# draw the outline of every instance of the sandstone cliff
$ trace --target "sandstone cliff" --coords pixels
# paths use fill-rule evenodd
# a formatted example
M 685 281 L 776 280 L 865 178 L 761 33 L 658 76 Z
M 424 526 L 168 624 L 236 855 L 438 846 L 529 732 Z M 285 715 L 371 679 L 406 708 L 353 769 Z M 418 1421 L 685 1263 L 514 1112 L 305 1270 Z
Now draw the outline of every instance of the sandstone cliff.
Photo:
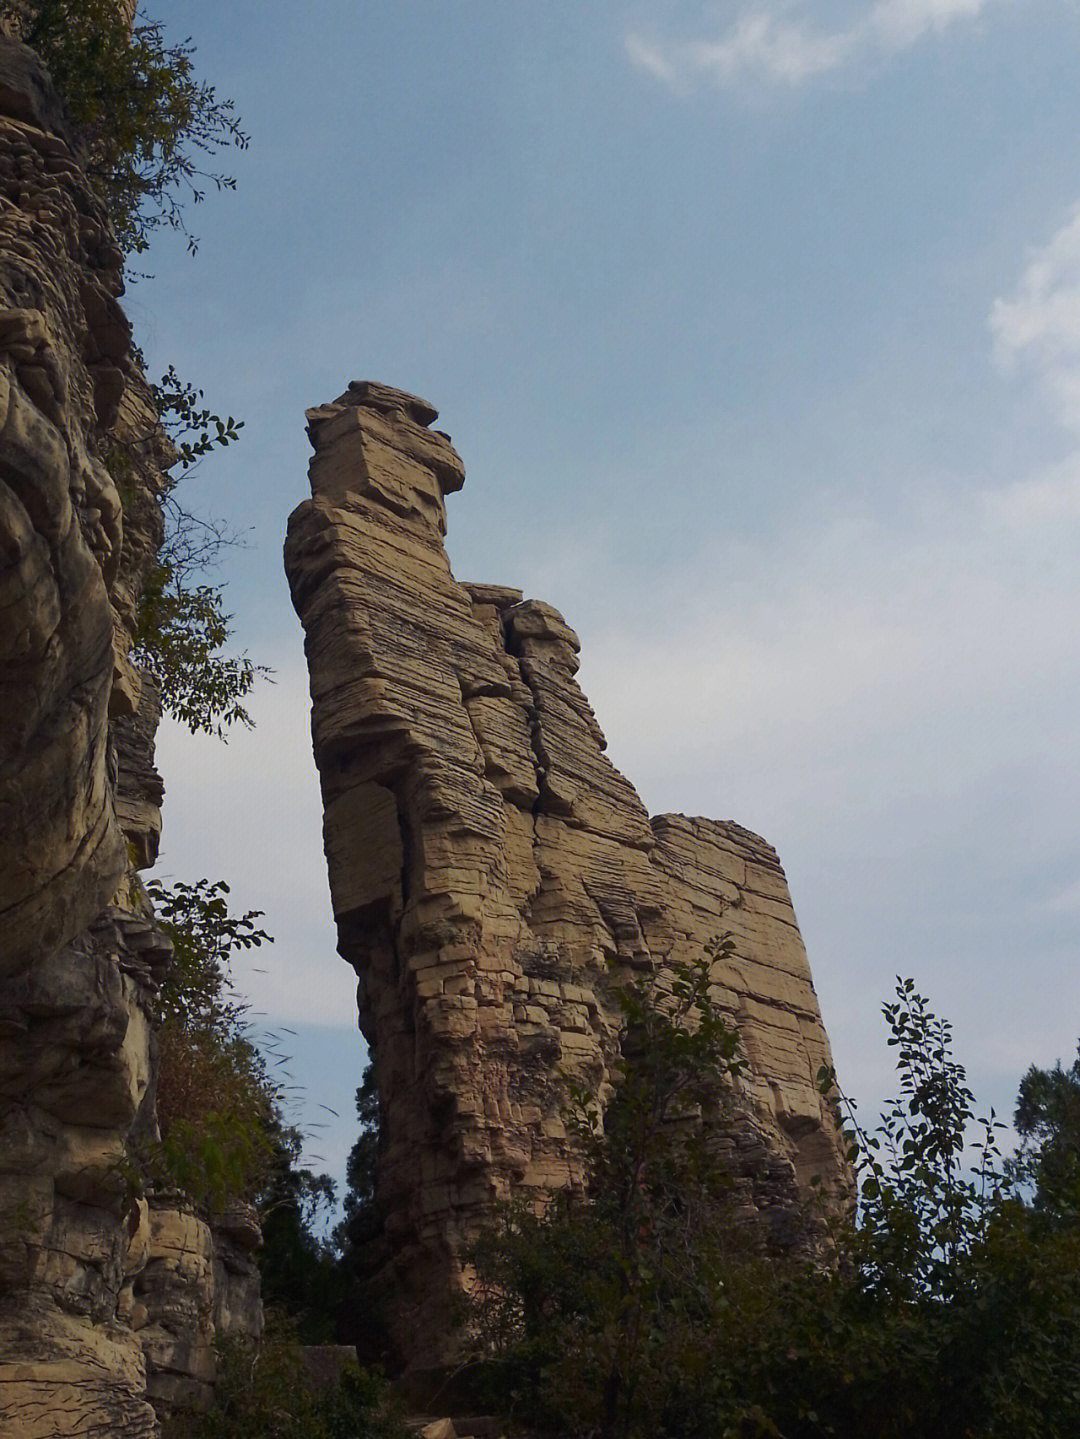
M 17 1439 L 62 1435 L 146 1436 L 158 1433 L 154 1405 L 205 1394 L 213 1369 L 212 1326 L 259 1322 L 249 1218 L 218 1238 L 174 1196 L 142 1197 L 130 1141 L 154 1132 L 155 1049 L 150 1019 L 154 994 L 170 957 L 136 873 L 156 859 L 162 786 L 152 759 L 160 708 L 155 688 L 127 656 L 143 577 L 161 541 L 160 468 L 174 459 L 131 349 L 130 329 L 119 305 L 123 262 L 42 67 L 30 49 L 0 35 L 0 1435 Z
M 604 1097 L 618 1052 L 619 1021 L 610 986 L 629 970 L 650 969 L 660 986 L 722 929 L 734 933 L 738 957 L 713 969 L 714 994 L 739 1025 L 750 1067 L 726 1139 L 743 1219 L 782 1243 L 798 1242 L 799 1197 L 815 1173 L 835 1192 L 847 1178 L 831 1116 L 813 1082 L 830 1052 L 783 872 L 769 844 L 735 824 L 671 815 L 650 819 L 633 788 L 606 758 L 603 735 L 576 681 L 578 638 L 555 610 L 512 589 L 455 582 L 444 550 L 445 498 L 464 484 L 462 463 L 425 402 L 378 384 L 354 382 L 338 400 L 309 412 L 311 495 L 291 516 L 285 559 L 293 600 L 304 627 L 311 679 L 313 741 L 325 804 L 325 842 L 340 952 L 357 970 L 360 1021 L 376 1067 L 385 1133 L 377 1186 L 385 1217 L 384 1270 L 399 1347 L 415 1365 L 441 1361 L 448 1352 L 447 1304 L 462 1280 L 462 1250 L 500 1197 L 580 1183 L 580 1161 L 561 1121 L 562 1073 L 573 1076 Z

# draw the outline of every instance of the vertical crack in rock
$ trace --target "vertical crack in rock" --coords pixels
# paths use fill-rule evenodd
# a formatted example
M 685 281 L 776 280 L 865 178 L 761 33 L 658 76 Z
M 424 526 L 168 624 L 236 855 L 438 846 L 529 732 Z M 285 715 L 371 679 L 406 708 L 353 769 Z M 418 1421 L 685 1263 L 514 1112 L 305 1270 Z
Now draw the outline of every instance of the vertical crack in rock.
M 738 956 L 715 966 L 713 996 L 738 1021 L 750 1066 L 724 1134 L 742 1217 L 783 1244 L 799 1241 L 800 1198 L 814 1172 L 837 1194 L 849 1178 L 831 1115 L 814 1081 L 830 1052 L 782 870 L 770 846 L 736 825 L 674 815 L 650 820 L 634 789 L 607 759 L 603 735 L 576 681 L 578 638 L 555 609 L 509 588 L 455 582 L 444 550 L 445 497 L 463 485 L 464 468 L 427 402 L 373 382 L 353 382 L 337 400 L 309 412 L 311 496 L 291 516 L 284 561 L 302 627 L 311 680 L 313 745 L 324 797 L 326 854 L 340 950 L 360 976 L 360 1025 L 371 1046 L 385 1127 L 377 1189 L 385 1220 L 379 1263 L 401 1356 L 416 1367 L 441 1362 L 452 1354 L 451 1310 L 465 1247 L 500 1198 L 581 1184 L 581 1161 L 560 1117 L 565 1081 L 573 1077 L 602 1098 L 610 1091 L 621 1025 L 611 986 L 634 966 L 648 967 L 661 990 L 724 928 L 734 931 Z

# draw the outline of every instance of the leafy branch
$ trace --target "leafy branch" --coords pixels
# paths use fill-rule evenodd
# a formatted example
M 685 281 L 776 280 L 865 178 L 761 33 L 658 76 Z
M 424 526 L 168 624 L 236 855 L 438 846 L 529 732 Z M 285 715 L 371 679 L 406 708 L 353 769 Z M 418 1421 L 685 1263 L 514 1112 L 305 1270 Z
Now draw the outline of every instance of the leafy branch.
M 0 16 L 19 25 L 23 39 L 45 60 L 72 123 L 87 149 L 87 174 L 107 208 L 119 245 L 129 255 L 146 251 L 152 232 L 163 226 L 180 232 L 193 252 L 199 242 L 187 225 L 186 206 L 200 204 L 209 188 L 234 190 L 235 178 L 207 165 L 224 148 L 246 149 L 249 142 L 230 99 L 220 99 L 214 87 L 196 77 L 191 39 L 168 44 L 161 23 L 148 20 L 140 10 L 130 28 L 115 0 L 35 0 L 29 5 L 5 0 Z

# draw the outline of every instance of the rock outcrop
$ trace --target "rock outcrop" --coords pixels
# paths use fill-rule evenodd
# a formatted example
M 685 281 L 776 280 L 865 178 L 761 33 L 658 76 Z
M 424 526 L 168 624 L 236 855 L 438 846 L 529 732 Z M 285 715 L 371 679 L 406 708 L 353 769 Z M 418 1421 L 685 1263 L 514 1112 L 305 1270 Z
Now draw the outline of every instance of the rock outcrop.
M 359 1019 L 376 1068 L 384 1131 L 377 1186 L 385 1221 L 383 1269 L 399 1346 L 414 1364 L 439 1363 L 450 1349 L 447 1303 L 463 1281 L 462 1251 L 499 1198 L 581 1183 L 581 1163 L 560 1116 L 566 1074 L 606 1096 L 619 1049 L 619 1016 L 610 989 L 627 972 L 650 970 L 660 989 L 722 929 L 734 934 L 737 956 L 713 969 L 714 995 L 738 1023 L 749 1063 L 727 1140 L 743 1218 L 792 1243 L 804 1188 L 816 1173 L 836 1192 L 848 1178 L 831 1115 L 814 1085 L 829 1048 L 783 872 L 769 844 L 735 824 L 666 814 L 651 820 L 633 788 L 606 758 L 604 737 L 576 681 L 578 638 L 555 609 L 513 589 L 455 582 L 444 548 L 446 496 L 463 486 L 464 468 L 429 404 L 383 385 L 354 382 L 338 400 L 308 412 L 312 495 L 291 517 L 285 559 L 294 603 L 304 627 L 311 680 L 313 741 L 325 805 L 325 842 L 340 952 L 358 971 Z
M 0 34 L 0 1437 L 105 1436 L 129 1439 L 158 1433 L 154 1403 L 200 1395 L 212 1372 L 211 1327 L 260 1323 L 248 1217 L 217 1236 L 173 1199 L 147 1202 L 132 1157 L 134 1139 L 155 1136 L 153 1001 L 172 949 L 157 929 L 137 872 L 156 859 L 162 787 L 152 756 L 160 707 L 156 687 L 128 658 L 139 595 L 162 538 L 161 469 L 174 459 L 132 351 L 129 325 L 120 307 L 123 261 L 42 66 L 31 50 Z M 184 1249 L 189 1230 L 205 1270 Z

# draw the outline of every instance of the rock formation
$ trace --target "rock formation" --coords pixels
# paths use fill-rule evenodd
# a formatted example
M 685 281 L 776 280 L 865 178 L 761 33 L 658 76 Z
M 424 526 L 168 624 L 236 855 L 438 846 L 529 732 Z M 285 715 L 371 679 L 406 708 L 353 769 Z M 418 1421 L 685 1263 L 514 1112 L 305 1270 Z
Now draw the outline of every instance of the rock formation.
M 250 1259 L 251 1217 L 237 1216 L 217 1237 L 175 1197 L 143 1197 L 130 1159 L 132 1138 L 154 1133 L 152 999 L 171 956 L 136 873 L 156 859 L 162 785 L 152 760 L 159 705 L 155 686 L 132 665 L 128 654 L 142 581 L 161 541 L 160 469 L 174 458 L 131 350 L 129 325 L 120 307 L 123 260 L 82 168 L 77 140 L 67 132 L 47 74 L 31 50 L 0 35 L 0 1436 L 10 1439 L 95 1435 L 129 1439 L 158 1433 L 153 1403 L 198 1394 L 212 1374 L 211 1326 L 258 1325 L 257 1282 Z
M 499 1198 L 580 1183 L 580 1160 L 560 1118 L 566 1074 L 605 1097 L 617 1057 L 620 1025 L 610 988 L 628 971 L 651 970 L 660 989 L 720 931 L 732 931 L 738 955 L 714 967 L 714 995 L 738 1023 L 749 1064 L 727 1140 L 743 1219 L 790 1243 L 802 1193 L 815 1173 L 835 1192 L 847 1178 L 832 1119 L 814 1084 L 829 1048 L 782 868 L 769 844 L 735 824 L 671 815 L 650 819 L 633 788 L 606 758 L 604 737 L 576 681 L 578 638 L 555 609 L 509 588 L 456 583 L 444 549 L 446 495 L 462 487 L 465 471 L 429 404 L 379 384 L 354 382 L 338 400 L 308 412 L 312 495 L 291 517 L 285 559 L 294 603 L 304 627 L 311 680 L 313 742 L 325 804 L 325 842 L 340 951 L 358 973 L 359 1017 L 376 1069 L 385 1131 L 377 1187 L 385 1218 L 384 1269 L 399 1346 L 414 1364 L 438 1363 L 448 1352 L 447 1302 L 462 1281 L 462 1250 Z

